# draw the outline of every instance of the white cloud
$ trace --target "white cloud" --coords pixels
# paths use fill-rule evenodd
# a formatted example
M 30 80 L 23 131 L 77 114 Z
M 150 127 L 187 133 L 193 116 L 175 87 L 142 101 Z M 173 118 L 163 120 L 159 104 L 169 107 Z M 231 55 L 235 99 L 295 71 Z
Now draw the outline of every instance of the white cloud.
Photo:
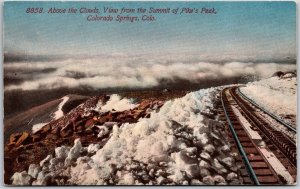
M 21 84 L 5 86 L 5 90 L 21 89 L 25 90 L 44 89 L 51 89 L 63 87 L 76 88 L 74 87 L 88 86 L 96 89 L 122 87 L 141 88 L 154 87 L 159 85 L 162 80 L 174 81 L 178 79 L 186 80 L 194 83 L 204 81 L 207 79 L 220 79 L 238 76 L 255 75 L 259 78 L 264 78 L 269 77 L 275 72 L 280 70 L 284 71 L 296 69 L 296 64 L 258 63 L 244 63 L 240 62 L 218 63 L 200 62 L 184 63 L 188 60 L 182 61 L 179 57 L 178 61 L 175 60 L 167 61 L 158 57 L 149 58 L 141 57 L 111 56 L 113 57 L 80 58 L 68 59 L 58 62 L 27 62 L 3 64 L 5 72 L 11 72 L 14 70 L 25 70 L 36 69 L 55 68 L 56 70 L 50 73 L 44 73 L 37 71 L 32 77 L 32 79 L 26 80 Z

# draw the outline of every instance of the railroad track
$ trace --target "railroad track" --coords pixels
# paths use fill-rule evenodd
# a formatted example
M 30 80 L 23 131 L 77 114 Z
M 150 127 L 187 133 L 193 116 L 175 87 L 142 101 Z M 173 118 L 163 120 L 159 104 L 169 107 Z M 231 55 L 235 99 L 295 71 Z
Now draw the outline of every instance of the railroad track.
M 275 171 L 276 167 L 272 162 L 268 161 L 268 157 L 261 147 L 262 144 L 276 156 L 276 160 L 280 162 L 288 172 L 292 179 L 296 180 L 296 144 L 286 136 L 280 132 L 275 130 L 266 122 L 254 113 L 258 110 L 238 95 L 236 91 L 237 87 L 225 88 L 221 93 L 221 97 L 222 107 L 225 115 L 224 116 L 229 125 L 228 130 L 229 136 L 232 140 L 233 145 L 238 151 L 241 157 L 240 161 L 242 165 L 240 172 L 243 179 L 243 184 L 250 185 L 280 185 L 286 183 L 286 179 Z M 250 130 L 253 130 L 260 135 L 254 137 L 250 132 Z M 245 121 L 241 121 L 241 117 L 248 122 L 249 126 L 246 126 Z
M 249 102 L 254 106 L 259 109 L 263 111 L 264 113 L 268 115 L 274 119 L 279 123 L 284 126 L 289 130 L 295 133 L 297 132 L 295 126 L 292 125 L 288 123 L 282 119 L 275 115 L 259 105 L 254 101 L 245 95 L 240 89 L 241 88 L 237 88 L 237 93 Z

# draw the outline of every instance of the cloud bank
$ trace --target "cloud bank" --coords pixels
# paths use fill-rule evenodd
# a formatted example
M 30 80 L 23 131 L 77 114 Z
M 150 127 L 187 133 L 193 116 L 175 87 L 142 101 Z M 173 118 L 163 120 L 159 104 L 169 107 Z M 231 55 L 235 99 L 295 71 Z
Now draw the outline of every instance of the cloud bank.
M 59 61 L 24 62 L 13 62 L 4 64 L 4 76 L 10 79 L 21 78 L 23 82 L 9 84 L 5 84 L 5 90 L 14 90 L 18 89 L 25 90 L 68 88 L 89 87 L 94 89 L 117 88 L 150 88 L 159 86 L 162 82 L 173 83 L 179 80 L 183 80 L 193 83 L 200 83 L 209 80 L 219 80 L 233 78 L 233 77 L 254 76 L 259 79 L 269 77 L 276 71 L 287 71 L 296 69 L 296 64 L 260 63 L 240 62 L 215 63 L 196 61 L 182 61 L 178 60 L 166 61 L 166 59 L 160 59 L 156 57 L 150 58 L 136 57 L 118 56 L 116 57 L 107 57 L 79 58 L 67 59 Z

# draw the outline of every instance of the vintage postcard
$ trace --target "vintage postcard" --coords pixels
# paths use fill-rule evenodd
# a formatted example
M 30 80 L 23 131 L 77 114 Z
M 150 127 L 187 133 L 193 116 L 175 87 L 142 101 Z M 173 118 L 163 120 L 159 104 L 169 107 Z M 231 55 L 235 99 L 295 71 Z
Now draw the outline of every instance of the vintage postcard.
M 112 2 L 8 1 L 3 4 L 4 104 L 4 185 L 22 186 L 103 185 L 261 185 L 297 185 L 297 128 L 296 124 L 297 102 L 296 3 L 292 1 L 204 2 L 139 1 L 129 2 L 124 1 Z

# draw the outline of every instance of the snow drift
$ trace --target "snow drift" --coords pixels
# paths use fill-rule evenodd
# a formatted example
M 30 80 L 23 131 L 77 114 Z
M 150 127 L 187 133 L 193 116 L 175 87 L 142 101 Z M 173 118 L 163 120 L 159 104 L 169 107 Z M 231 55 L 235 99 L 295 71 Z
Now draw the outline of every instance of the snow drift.
M 271 112 L 278 116 L 283 115 L 289 114 L 296 115 L 297 113 L 297 77 L 288 78 L 272 77 L 267 79 L 266 79 L 255 82 L 248 83 L 246 86 L 241 88 L 241 91 L 246 95 L 255 101 L 255 102 L 264 107 Z
M 215 88 L 211 88 L 190 93 L 181 98 L 166 102 L 161 108 L 159 112 L 152 112 L 150 118 L 142 118 L 136 123 L 126 123 L 119 127 L 116 124 L 113 128 L 110 138 L 103 148 L 100 148 L 98 144 L 91 144 L 87 147 L 83 147 L 78 139 L 75 140 L 73 147 L 62 146 L 55 149 L 55 154 L 51 154 L 41 161 L 39 165 L 30 165 L 29 170 L 14 174 L 12 178 L 13 185 L 25 184 L 26 185 L 47 185 L 50 181 L 60 185 L 70 184 L 87 185 L 103 185 L 110 184 L 133 185 L 144 184 L 148 185 L 173 184 L 189 184 L 193 185 L 202 184 L 210 185 L 217 184 L 236 184 L 240 183 L 237 173 L 238 168 L 235 163 L 234 156 L 230 151 L 230 146 L 225 138 L 224 125 L 203 115 L 202 112 L 208 113 L 212 113 L 213 109 L 213 100 L 219 95 L 219 91 Z

